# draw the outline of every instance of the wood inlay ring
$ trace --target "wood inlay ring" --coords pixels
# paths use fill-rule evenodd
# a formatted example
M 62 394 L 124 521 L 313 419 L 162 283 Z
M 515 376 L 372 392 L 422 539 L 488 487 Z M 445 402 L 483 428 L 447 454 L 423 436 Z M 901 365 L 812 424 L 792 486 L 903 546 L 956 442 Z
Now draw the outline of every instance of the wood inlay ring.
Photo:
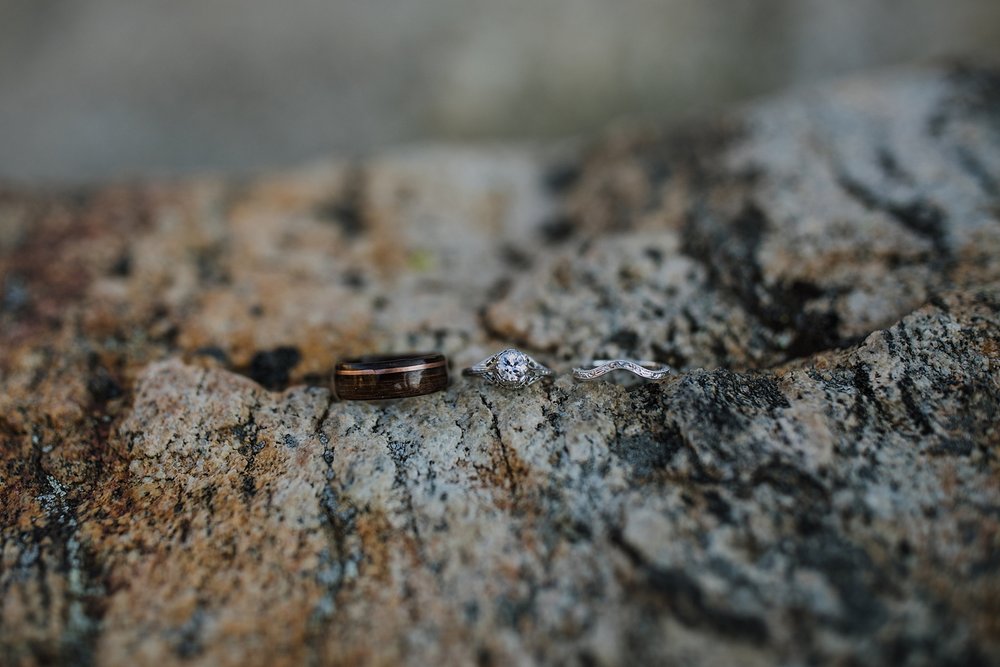
M 392 355 L 372 355 L 343 360 L 337 363 L 334 373 L 335 392 L 340 400 L 381 400 L 412 397 L 431 393 L 445 389 L 449 381 L 447 359 L 439 353 L 408 353 Z

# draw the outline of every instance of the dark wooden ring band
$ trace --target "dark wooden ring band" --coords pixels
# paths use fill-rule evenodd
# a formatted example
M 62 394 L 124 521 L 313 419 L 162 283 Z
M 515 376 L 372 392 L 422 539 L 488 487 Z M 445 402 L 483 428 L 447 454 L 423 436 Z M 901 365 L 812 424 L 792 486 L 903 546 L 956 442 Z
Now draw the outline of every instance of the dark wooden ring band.
M 417 396 L 444 390 L 449 382 L 447 359 L 439 353 L 409 353 L 393 355 L 374 355 L 342 360 L 336 364 L 334 374 L 335 392 L 340 400 L 382 400 Z

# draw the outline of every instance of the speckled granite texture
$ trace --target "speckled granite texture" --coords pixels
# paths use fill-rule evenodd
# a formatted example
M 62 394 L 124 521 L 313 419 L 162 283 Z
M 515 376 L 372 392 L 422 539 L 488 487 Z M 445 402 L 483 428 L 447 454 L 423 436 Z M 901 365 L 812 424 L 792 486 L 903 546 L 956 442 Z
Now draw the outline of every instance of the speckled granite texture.
M 0 197 L 0 388 L 0 662 L 5 665 L 582 664 L 767 665 L 771 664 L 932 665 L 997 663 L 1000 650 L 1000 74 L 969 67 L 893 72 L 775 98 L 678 132 L 623 126 L 579 152 L 509 148 L 423 148 L 235 183 L 223 179 L 67 193 L 7 192 Z M 575 383 L 567 376 L 514 393 L 458 377 L 447 392 L 389 404 L 336 402 L 326 384 L 336 357 L 369 351 L 440 349 L 464 366 L 510 343 L 564 372 L 583 358 L 626 355 L 666 361 L 682 369 L 677 378 L 657 384 Z

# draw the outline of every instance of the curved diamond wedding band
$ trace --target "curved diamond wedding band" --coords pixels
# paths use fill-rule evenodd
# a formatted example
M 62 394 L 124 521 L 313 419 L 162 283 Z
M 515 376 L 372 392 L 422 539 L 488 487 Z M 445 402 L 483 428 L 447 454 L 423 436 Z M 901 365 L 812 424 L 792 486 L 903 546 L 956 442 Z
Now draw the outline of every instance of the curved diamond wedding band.
M 670 366 L 648 361 L 642 361 L 619 359 L 617 360 L 596 360 L 591 363 L 592 368 L 575 368 L 572 372 L 574 378 L 581 381 L 593 381 L 604 375 L 617 370 L 625 370 L 645 379 L 657 381 L 662 380 L 676 373 Z
M 509 348 L 495 354 L 468 368 L 464 369 L 463 374 L 467 375 L 480 376 L 491 383 L 507 388 L 522 388 L 528 386 L 542 378 L 553 374 L 551 370 L 517 349 Z

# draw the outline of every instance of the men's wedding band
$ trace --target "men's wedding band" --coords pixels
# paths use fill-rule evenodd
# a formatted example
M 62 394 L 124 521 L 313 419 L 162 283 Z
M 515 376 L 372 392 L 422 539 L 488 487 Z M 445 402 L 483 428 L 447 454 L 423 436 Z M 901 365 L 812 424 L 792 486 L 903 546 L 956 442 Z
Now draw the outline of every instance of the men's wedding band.
M 407 353 L 396 355 L 373 355 L 343 360 L 336 364 L 334 372 L 335 393 L 340 400 L 379 400 L 412 397 L 444 390 L 449 383 L 447 358 L 437 353 Z

